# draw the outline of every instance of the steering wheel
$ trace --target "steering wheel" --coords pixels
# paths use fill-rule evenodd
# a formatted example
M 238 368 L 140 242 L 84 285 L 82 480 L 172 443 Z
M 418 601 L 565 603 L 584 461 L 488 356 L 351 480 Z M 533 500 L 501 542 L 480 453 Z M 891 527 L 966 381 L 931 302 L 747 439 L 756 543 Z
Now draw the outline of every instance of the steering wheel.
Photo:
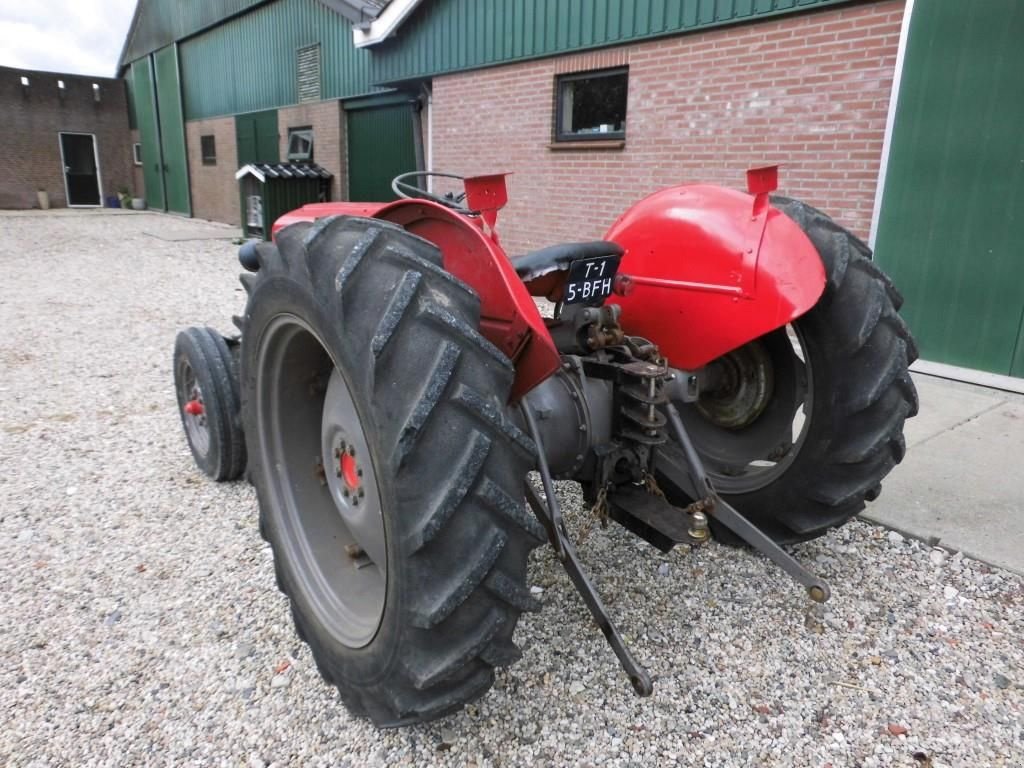
M 466 215 L 476 214 L 462 204 L 466 197 L 466 192 L 455 193 L 451 192 L 440 195 L 428 191 L 418 184 L 423 183 L 418 179 L 432 177 L 455 179 L 464 182 L 464 177 L 455 174 L 439 172 L 421 172 L 417 171 L 398 175 L 392 180 L 391 187 L 394 193 L 402 198 L 411 199 L 427 199 L 445 206 L 459 213 Z

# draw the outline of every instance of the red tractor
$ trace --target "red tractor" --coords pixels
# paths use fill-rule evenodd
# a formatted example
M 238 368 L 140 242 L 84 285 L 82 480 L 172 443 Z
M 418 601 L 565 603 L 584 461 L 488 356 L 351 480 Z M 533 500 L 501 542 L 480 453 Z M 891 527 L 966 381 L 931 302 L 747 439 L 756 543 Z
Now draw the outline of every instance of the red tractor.
M 818 601 L 828 600 L 829 587 L 779 546 L 812 539 L 852 518 L 880 492 L 880 481 L 904 456 L 903 422 L 917 411 L 917 395 L 908 371 L 917 349 L 898 311 L 902 298 L 861 241 L 809 205 L 769 194 L 776 188 L 774 167 L 748 172 L 748 194 L 703 184 L 659 190 L 626 211 L 599 241 L 564 244 L 509 258 L 495 230 L 498 210 L 507 202 L 504 178 L 406 173 L 392 184 L 402 199 L 386 204 L 329 203 L 304 206 L 276 223 L 274 243 L 246 244 L 240 253 L 248 299 L 237 339 L 194 327 L 179 334 L 174 357 L 178 402 L 192 453 L 203 471 L 219 481 L 246 474 L 258 493 L 260 532 L 272 544 L 277 580 L 324 679 L 337 687 L 347 708 L 383 726 L 425 721 L 455 711 L 490 688 L 496 669 L 520 658 L 512 634 L 521 612 L 540 608 L 526 583 L 527 555 L 545 540 L 550 543 L 640 695 L 651 694 L 651 677 L 634 659 L 581 568 L 560 512 L 553 481 L 576 480 L 597 517 L 618 522 L 662 551 L 715 536 L 728 543 L 747 543 L 776 562 Z M 423 187 L 430 175 L 460 180 L 461 189 L 441 196 Z M 551 317 L 542 317 L 534 296 L 554 302 Z

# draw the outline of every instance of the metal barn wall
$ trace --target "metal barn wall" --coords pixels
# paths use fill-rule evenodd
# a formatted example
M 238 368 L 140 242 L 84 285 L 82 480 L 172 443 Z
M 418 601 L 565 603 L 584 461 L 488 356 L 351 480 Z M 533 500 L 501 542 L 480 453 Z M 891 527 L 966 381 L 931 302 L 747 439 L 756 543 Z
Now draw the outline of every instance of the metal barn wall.
M 753 21 L 781 14 L 840 4 L 850 0 L 431 0 L 422 4 L 400 28 L 395 38 L 372 48 L 370 77 L 374 83 L 388 83 L 402 80 L 650 38 L 728 24 Z
M 261 3 L 267 0 L 139 0 L 140 4 L 122 55 L 122 64 L 128 64 L 173 42 L 180 40 Z
M 876 241 L 876 257 L 906 297 L 903 313 L 916 337 L 924 360 L 1024 377 L 1024 151 L 1024 5 L 1017 0 L 987 0 L 970 4 L 954 0 L 918 0 L 913 10 L 891 143 Z
M 321 44 L 321 98 L 329 99 L 364 95 L 375 90 L 369 83 L 369 53 L 354 48 L 350 23 L 315 0 L 278 0 L 229 21 L 180 44 L 185 113 L 187 120 L 274 108 L 297 103 L 297 49 L 316 43 Z

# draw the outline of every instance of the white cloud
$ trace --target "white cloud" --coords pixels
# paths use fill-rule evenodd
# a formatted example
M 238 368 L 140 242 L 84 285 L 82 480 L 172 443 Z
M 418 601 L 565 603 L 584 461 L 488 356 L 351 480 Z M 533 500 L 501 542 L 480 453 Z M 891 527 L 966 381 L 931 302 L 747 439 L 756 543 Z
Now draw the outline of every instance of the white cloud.
M 46 0 L 36 3 L 19 0 L 0 0 L 0 65 L 21 68 L 110 77 L 115 74 L 117 62 L 135 8 L 135 0 Z

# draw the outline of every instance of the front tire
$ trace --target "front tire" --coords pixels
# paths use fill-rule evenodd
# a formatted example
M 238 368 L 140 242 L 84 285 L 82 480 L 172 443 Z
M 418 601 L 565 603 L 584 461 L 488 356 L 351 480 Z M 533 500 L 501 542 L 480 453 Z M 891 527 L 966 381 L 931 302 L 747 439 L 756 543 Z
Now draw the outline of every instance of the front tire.
M 224 337 L 209 327 L 190 327 L 178 333 L 175 343 L 173 360 L 174 378 L 177 404 L 188 444 L 197 466 L 214 481 L 229 481 L 240 477 L 246 465 L 246 447 L 241 424 L 237 370 L 234 358 Z
M 917 413 L 918 397 L 907 367 L 918 355 L 907 326 L 897 313 L 903 298 L 872 260 L 867 246 L 820 211 L 790 198 L 773 197 L 772 204 L 799 224 L 820 253 L 828 280 L 818 304 L 787 327 L 773 332 L 717 360 L 721 390 L 703 394 L 696 405 L 679 405 L 680 413 L 719 493 L 736 509 L 780 544 L 814 539 L 855 516 L 880 493 L 882 479 L 902 460 L 905 450 L 903 421 Z M 735 536 L 716 525 L 715 535 L 727 544 L 739 543 Z
M 512 663 L 521 655 L 511 638 L 521 611 L 540 608 L 525 586 L 528 552 L 543 541 L 543 530 L 522 504 L 522 486 L 536 447 L 505 415 L 514 370 L 508 360 L 478 333 L 479 299 L 468 287 L 444 271 L 438 248 L 386 221 L 335 217 L 286 227 L 272 244 L 257 246 L 258 273 L 241 277 L 249 294 L 242 345 L 243 416 L 250 441 L 250 476 L 259 497 L 261 531 L 273 547 L 278 585 L 289 598 L 297 632 L 307 642 L 324 680 L 336 686 L 349 709 L 385 727 L 439 718 L 483 694 L 493 683 L 495 667 Z

